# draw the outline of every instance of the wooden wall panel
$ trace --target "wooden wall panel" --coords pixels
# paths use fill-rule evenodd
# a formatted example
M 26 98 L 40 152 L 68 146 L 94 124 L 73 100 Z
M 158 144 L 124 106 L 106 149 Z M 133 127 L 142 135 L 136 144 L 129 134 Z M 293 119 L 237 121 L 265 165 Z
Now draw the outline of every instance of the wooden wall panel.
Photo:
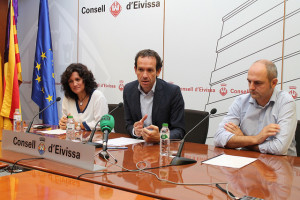
M 0 3 L 0 66 L 3 66 L 3 62 L 4 50 L 5 45 L 6 27 L 6 23 L 8 7 L 8 1 L 6 0 L 1 0 Z

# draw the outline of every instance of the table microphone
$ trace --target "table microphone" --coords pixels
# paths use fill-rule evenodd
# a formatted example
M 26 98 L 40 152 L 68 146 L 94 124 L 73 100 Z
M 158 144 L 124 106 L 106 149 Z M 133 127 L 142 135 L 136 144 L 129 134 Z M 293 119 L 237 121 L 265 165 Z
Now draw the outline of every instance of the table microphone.
M 103 143 L 103 148 L 99 155 L 101 157 L 107 159 L 109 158 L 109 156 L 107 152 L 107 148 L 108 136 L 111 131 L 114 127 L 115 123 L 114 117 L 111 115 L 107 114 L 102 117 L 100 121 L 100 125 L 101 129 L 104 134 Z
M 97 148 L 101 148 L 103 145 L 99 143 L 96 143 L 92 142 L 94 135 L 95 134 L 97 125 L 99 124 L 102 118 L 96 123 L 96 124 L 90 135 L 90 137 L 87 143 L 88 144 L 95 146 Z M 121 101 L 115 108 L 111 110 L 108 114 L 112 114 L 113 112 L 119 108 L 123 107 L 123 103 Z
M 217 111 L 216 107 L 215 109 L 214 107 L 207 116 L 206 116 L 197 124 L 187 133 L 181 141 L 176 157 L 173 158 L 170 164 L 171 165 L 184 165 L 194 163 L 198 162 L 197 161 L 192 159 L 181 157 L 181 155 L 185 141 L 186 137 L 197 127 L 206 119 L 211 115 L 216 113 Z
M 33 117 L 32 121 L 30 122 L 26 130 L 26 133 L 30 133 L 30 130 L 34 120 L 36 116 L 43 112 L 44 111 L 48 108 L 55 103 L 60 101 L 61 99 L 61 97 L 57 97 L 56 100 L 43 109 Z
M 119 108 L 123 107 L 123 102 L 120 102 L 115 108 L 111 110 L 108 114 L 112 114 L 113 112 Z

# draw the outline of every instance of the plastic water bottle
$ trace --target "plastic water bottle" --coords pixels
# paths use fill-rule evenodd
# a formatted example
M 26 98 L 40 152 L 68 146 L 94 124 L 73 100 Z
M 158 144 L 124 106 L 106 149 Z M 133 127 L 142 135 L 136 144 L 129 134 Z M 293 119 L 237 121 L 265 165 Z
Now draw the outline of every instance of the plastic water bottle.
M 74 116 L 68 116 L 67 119 L 68 117 L 66 128 L 66 140 L 74 140 L 75 138 L 75 123 L 73 117 Z
M 21 119 L 21 115 L 19 111 L 19 109 L 15 109 L 15 111 L 13 115 L 13 131 L 20 132 L 21 132 L 22 127 L 21 126 L 21 121 L 22 123 Z
M 169 155 L 170 147 L 170 131 L 168 127 L 168 124 L 167 123 L 163 123 L 162 128 L 160 132 L 160 155 L 164 156 L 168 156 Z

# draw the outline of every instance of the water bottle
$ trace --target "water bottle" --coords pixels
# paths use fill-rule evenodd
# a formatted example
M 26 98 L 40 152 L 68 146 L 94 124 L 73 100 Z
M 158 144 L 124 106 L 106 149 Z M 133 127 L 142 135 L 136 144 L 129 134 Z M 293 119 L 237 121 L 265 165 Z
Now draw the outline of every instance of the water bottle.
M 21 120 L 21 115 L 19 111 L 19 109 L 15 109 L 15 111 L 13 115 L 13 131 L 20 132 L 21 132 L 21 127 L 22 129 L 21 124 L 22 121 Z
M 169 155 L 170 147 L 170 131 L 168 127 L 168 124 L 167 123 L 163 123 L 162 128 L 160 132 L 160 155 L 164 156 L 168 156 Z
M 75 122 L 73 118 L 74 117 L 69 115 L 67 118 L 69 119 L 67 119 L 66 130 L 66 140 L 74 140 L 75 138 Z

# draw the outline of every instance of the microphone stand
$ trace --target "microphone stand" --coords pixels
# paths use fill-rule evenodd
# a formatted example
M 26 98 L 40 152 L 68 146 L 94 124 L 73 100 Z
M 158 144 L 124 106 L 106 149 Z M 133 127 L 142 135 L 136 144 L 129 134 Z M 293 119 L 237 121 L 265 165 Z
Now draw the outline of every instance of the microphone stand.
M 30 133 L 30 130 L 34 120 L 37 115 L 38 115 L 48 108 L 55 103 L 61 100 L 61 98 L 59 97 L 57 97 L 56 100 L 43 109 L 37 114 L 34 116 L 32 120 L 29 124 L 26 130 L 26 133 Z
M 101 148 L 103 145 L 100 143 L 96 143 L 92 142 L 94 135 L 96 131 L 96 128 L 100 121 L 100 119 L 96 124 L 90 135 L 90 137 L 87 143 L 87 144 L 95 146 L 97 148 Z
M 109 132 L 106 128 L 104 131 L 103 147 L 102 151 L 99 153 L 99 157 L 106 159 L 110 158 L 109 157 L 109 155 L 107 151 L 107 147 L 108 137 Z
M 120 108 L 124 105 L 122 104 L 124 103 L 120 102 L 117 107 L 116 107 L 109 112 L 108 114 L 112 114 L 113 112 L 119 108 Z
M 96 131 L 96 128 L 99 123 L 101 120 L 101 118 L 96 124 L 90 135 L 90 137 L 87 143 L 88 144 L 95 146 L 96 148 L 100 148 L 103 147 L 103 144 L 99 143 L 96 143 L 92 142 L 94 135 Z M 117 107 L 116 107 L 112 110 L 108 113 L 110 114 L 113 113 L 113 112 L 124 105 L 122 104 L 124 103 L 120 102 Z M 106 141 L 107 143 L 107 140 Z
M 207 116 L 206 116 L 197 124 L 187 133 L 181 141 L 180 145 L 178 149 L 176 157 L 173 158 L 170 164 L 170 165 L 174 166 L 179 165 L 183 165 L 195 163 L 198 161 L 191 159 L 183 157 L 181 157 L 181 155 L 185 141 L 186 137 L 197 127 L 206 119 L 212 114 L 215 114 L 217 111 L 214 107 Z

